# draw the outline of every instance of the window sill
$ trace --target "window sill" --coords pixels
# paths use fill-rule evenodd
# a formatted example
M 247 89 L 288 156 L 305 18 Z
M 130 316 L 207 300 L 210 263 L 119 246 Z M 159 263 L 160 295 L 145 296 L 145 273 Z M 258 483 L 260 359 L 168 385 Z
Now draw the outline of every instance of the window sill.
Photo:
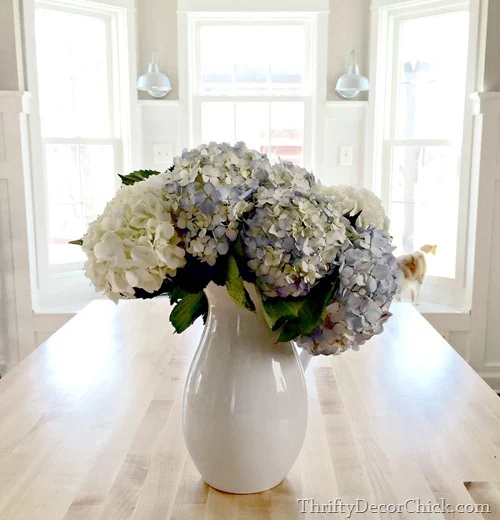
M 422 302 L 418 305 L 414 305 L 417 311 L 422 314 L 465 314 L 470 315 L 470 309 L 466 307 L 462 306 L 456 306 L 445 304 L 441 304 L 433 302 Z

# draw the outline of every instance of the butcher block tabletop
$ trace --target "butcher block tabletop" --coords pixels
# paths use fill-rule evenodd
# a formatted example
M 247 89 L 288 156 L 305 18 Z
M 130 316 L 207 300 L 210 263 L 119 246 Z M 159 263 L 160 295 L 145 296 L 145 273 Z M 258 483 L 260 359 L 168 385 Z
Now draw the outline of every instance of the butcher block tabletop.
M 410 304 L 397 304 L 383 334 L 370 341 L 358 352 L 348 352 L 338 357 L 314 357 L 306 372 L 309 397 L 308 431 L 301 455 L 285 480 L 273 490 L 253 495 L 230 495 L 213 490 L 202 481 L 185 448 L 181 422 L 181 393 L 186 373 L 201 334 L 202 323 L 177 336 L 167 320 L 170 308 L 167 299 L 146 301 L 93 302 L 0 381 L 0 520 L 153 520 L 349 518 L 497 518 L 500 495 L 500 399 Z

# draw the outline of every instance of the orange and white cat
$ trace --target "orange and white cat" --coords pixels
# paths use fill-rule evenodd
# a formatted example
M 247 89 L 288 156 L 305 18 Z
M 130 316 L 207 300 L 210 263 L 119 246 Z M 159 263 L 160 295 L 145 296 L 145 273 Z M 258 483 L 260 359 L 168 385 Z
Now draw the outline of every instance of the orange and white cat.
M 404 276 L 400 281 L 401 293 L 407 289 L 409 289 L 411 297 L 411 302 L 418 305 L 421 287 L 425 277 L 427 268 L 426 255 L 436 255 L 437 245 L 431 245 L 427 244 L 422 246 L 419 250 L 411 253 L 402 255 L 397 258 L 397 263 Z

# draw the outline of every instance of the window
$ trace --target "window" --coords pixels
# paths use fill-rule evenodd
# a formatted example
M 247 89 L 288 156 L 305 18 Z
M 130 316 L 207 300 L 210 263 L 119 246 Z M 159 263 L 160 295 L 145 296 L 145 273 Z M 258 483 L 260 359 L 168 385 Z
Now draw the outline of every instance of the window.
M 309 44 L 306 27 L 302 24 L 263 22 L 241 23 L 227 22 L 223 24 L 214 22 L 199 24 L 198 33 L 199 62 L 197 67 L 196 102 L 200 106 L 201 142 L 207 142 L 211 140 L 231 142 L 244 141 L 251 147 L 268 154 L 273 161 L 280 157 L 302 165 L 304 150 L 304 111 L 310 95 L 310 74 L 305 62 Z
M 320 34 L 319 12 L 289 12 L 289 6 L 276 7 L 276 12 L 263 12 L 250 4 L 246 7 L 240 6 L 241 12 L 207 13 L 204 6 L 204 12 L 188 12 L 184 32 L 179 35 L 184 41 L 180 48 L 186 49 L 185 91 L 190 115 L 187 124 L 190 145 L 195 146 L 203 142 L 216 141 L 236 142 L 245 141 L 248 146 L 267 154 L 273 163 L 280 158 L 313 169 L 318 152 L 314 145 L 320 142 L 317 117 L 317 106 L 326 99 L 326 79 L 318 79 L 317 70 L 326 71 L 326 62 L 321 69 L 318 62 L 323 54 L 318 52 L 320 36 L 326 38 L 326 34 Z M 311 9 L 304 1 L 304 9 Z
M 100 214 L 119 186 L 116 174 L 129 166 L 130 149 L 125 151 L 130 113 L 127 109 L 128 81 L 123 82 L 128 46 L 122 46 L 126 29 L 126 10 L 100 3 L 37 1 L 33 5 L 34 49 L 29 80 L 35 95 L 32 120 L 33 190 L 34 194 L 38 284 L 39 294 L 34 297 L 39 307 L 46 308 L 91 295 L 91 290 L 82 273 L 84 256 L 81 249 L 67 243 L 84 235 L 89 224 Z
M 116 190 L 115 172 L 121 170 L 119 159 L 120 140 L 119 125 L 114 125 L 117 116 L 113 100 L 115 91 L 111 51 L 111 21 L 107 15 L 97 12 L 65 11 L 54 5 L 40 3 L 35 10 L 36 47 L 41 131 L 46 181 L 47 201 L 48 264 L 52 266 L 66 265 L 70 269 L 72 263 L 83 261 L 83 252 L 67 242 L 83 235 L 89 223 L 97 217 Z
M 375 122 L 379 130 L 378 145 L 380 149 L 378 168 L 382 195 L 391 220 L 391 232 L 398 255 L 418 250 L 423 244 L 438 244 L 437 254 L 427 258 L 427 288 L 434 286 L 424 297 L 442 303 L 456 303 L 457 294 L 463 293 L 464 278 L 466 222 L 470 144 L 467 140 L 471 122 L 467 99 L 470 92 L 471 60 L 469 49 L 469 28 L 470 22 L 469 1 L 450 2 L 443 0 L 410 7 L 389 9 L 379 31 L 389 35 L 379 51 L 385 56 L 385 77 L 377 87 L 379 108 Z

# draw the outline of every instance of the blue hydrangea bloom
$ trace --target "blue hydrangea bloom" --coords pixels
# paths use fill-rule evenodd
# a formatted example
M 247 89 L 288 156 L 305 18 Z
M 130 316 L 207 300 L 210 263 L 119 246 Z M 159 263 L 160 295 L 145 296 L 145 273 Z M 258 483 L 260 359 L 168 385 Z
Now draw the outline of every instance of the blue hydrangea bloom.
M 338 354 L 351 348 L 355 350 L 374 335 L 381 333 L 385 322 L 391 315 L 388 308 L 399 289 L 398 279 L 402 276 L 392 252 L 395 248 L 391 244 L 391 237 L 384 230 L 373 228 L 364 229 L 359 227 L 351 230 L 352 238 L 344 246 L 338 259 L 340 283 L 332 302 L 326 309 L 326 314 L 320 326 L 315 329 L 311 335 L 299 338 L 297 343 L 314 355 L 321 354 Z

